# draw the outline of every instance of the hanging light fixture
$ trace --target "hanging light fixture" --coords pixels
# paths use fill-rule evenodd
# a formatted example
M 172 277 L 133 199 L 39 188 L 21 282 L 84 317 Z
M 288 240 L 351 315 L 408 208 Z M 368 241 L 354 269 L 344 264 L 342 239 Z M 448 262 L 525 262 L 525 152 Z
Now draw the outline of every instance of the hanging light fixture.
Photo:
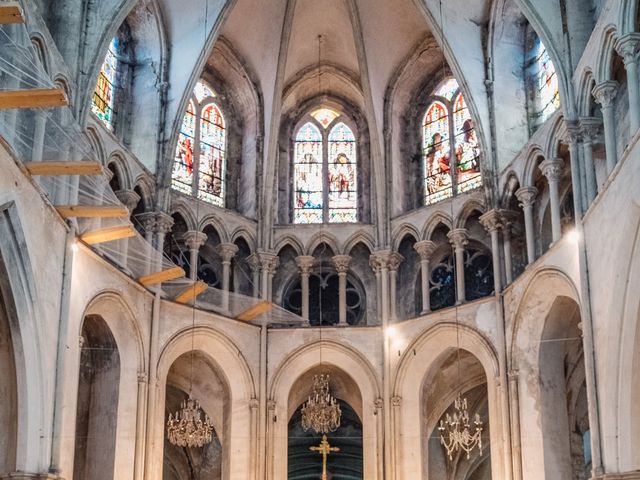
M 336 399 L 330 394 L 329 379 L 329 374 L 320 374 L 313 377 L 313 390 L 307 401 L 302 408 L 302 426 L 305 432 L 311 429 L 320 434 L 324 434 L 335 431 L 340 426 L 341 416 L 341 409 Z
M 466 452 L 466 458 L 469 459 L 471 451 L 477 446 L 479 451 L 479 455 L 482 455 L 482 436 L 483 424 L 478 413 L 475 414 L 474 422 L 474 427 L 471 426 L 469 417 L 467 399 L 458 394 L 454 404 L 454 412 L 451 414 L 447 413 L 445 419 L 440 421 L 439 429 L 441 437 L 441 443 L 444 447 L 450 461 L 452 461 L 454 453 L 461 451 Z
M 175 418 L 171 413 L 167 422 L 167 437 L 171 444 L 183 447 L 201 447 L 212 441 L 213 426 L 208 416 L 201 408 L 198 402 L 190 396 L 181 403 L 181 410 L 175 413 Z

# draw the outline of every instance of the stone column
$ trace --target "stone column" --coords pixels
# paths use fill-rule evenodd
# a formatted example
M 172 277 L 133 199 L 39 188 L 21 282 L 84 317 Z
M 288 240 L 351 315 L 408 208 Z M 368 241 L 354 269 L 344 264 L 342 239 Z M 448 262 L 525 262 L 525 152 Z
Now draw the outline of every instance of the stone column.
M 163 212 L 155 212 L 155 220 L 154 229 L 157 252 L 156 272 L 162 270 L 163 252 L 166 234 L 170 231 L 174 223 L 173 217 Z
M 581 117 L 579 122 L 583 143 L 583 164 L 585 172 L 585 180 L 586 197 L 589 203 L 585 207 L 585 211 L 590 203 L 594 200 L 597 194 L 597 185 L 595 171 L 595 167 L 593 159 L 593 144 L 595 143 L 602 122 L 599 118 L 593 117 Z
M 537 188 L 532 186 L 530 187 L 522 187 L 515 192 L 517 198 L 518 198 L 520 207 L 523 208 L 525 223 L 525 227 L 527 251 L 528 264 L 535 262 L 535 242 L 533 218 L 533 208 L 538 192 Z
M 396 252 L 392 252 L 389 257 L 388 264 L 389 273 L 390 291 L 390 317 L 393 322 L 397 319 L 397 271 L 401 262 L 405 259 L 403 256 Z
M 187 232 L 181 237 L 185 244 L 189 248 L 190 258 L 189 262 L 190 270 L 190 277 L 193 281 L 197 280 L 199 252 L 199 250 L 206 241 L 208 236 L 202 232 L 196 230 L 192 230 Z
M 431 257 L 438 245 L 435 242 L 428 240 L 418 241 L 414 246 L 414 248 L 420 257 L 421 267 L 421 281 L 422 303 L 423 306 L 421 314 L 426 314 L 431 312 L 430 303 L 430 263 Z
M 522 469 L 521 454 L 522 456 L 521 441 L 520 416 L 519 411 L 519 393 L 518 370 L 512 370 L 508 372 L 511 421 L 512 452 L 513 474 L 514 480 L 521 480 L 522 476 Z
M 301 300 L 302 316 L 305 320 L 309 320 L 309 279 L 311 271 L 314 265 L 315 260 L 313 256 L 304 255 L 296 257 L 296 263 L 300 272 L 301 282 Z
M 132 190 L 119 190 L 114 192 L 119 201 L 125 205 L 129 212 L 130 216 L 140 200 L 140 196 L 136 192 Z M 129 252 L 128 243 L 129 238 L 125 238 L 120 240 L 120 250 L 122 254 L 123 260 L 123 267 L 127 269 L 128 256 Z
M 570 158 L 570 171 L 573 190 L 573 201 L 576 218 L 581 218 L 582 214 L 588 207 L 589 203 L 586 191 L 586 173 L 581 161 L 582 151 L 580 144 L 582 141 L 581 133 L 578 121 L 564 119 L 563 143 L 569 146 Z
M 505 270 L 505 277 L 506 285 L 512 284 L 513 279 L 512 253 L 511 240 L 511 231 L 512 225 L 517 217 L 516 212 L 505 210 L 501 210 L 500 213 L 503 235 L 503 246 Z
M 223 273 L 222 278 L 223 302 L 223 308 L 226 312 L 229 307 L 230 278 L 231 268 L 231 262 L 238 250 L 237 244 L 229 243 L 221 243 L 216 248 L 217 252 L 222 258 Z
M 640 93 L 638 81 L 638 47 L 640 43 L 640 33 L 634 32 L 622 36 L 618 39 L 615 45 L 616 50 L 623 59 L 627 75 L 627 80 L 630 120 L 630 132 L 632 138 L 640 126 Z
M 611 174 L 617 162 L 616 129 L 614 105 L 614 100 L 616 96 L 619 86 L 618 82 L 611 80 L 596 85 L 592 92 L 597 102 L 601 105 L 601 109 L 603 117 L 607 170 L 608 174 Z
M 145 239 L 149 245 L 153 246 L 153 226 L 155 222 L 153 212 L 144 212 L 136 216 L 137 221 L 141 224 L 144 230 L 145 234 Z
M 381 273 L 380 268 L 378 264 L 374 259 L 373 255 L 371 255 L 369 261 L 370 266 L 374 273 L 376 281 L 376 312 L 382 320 L 382 305 L 381 292 L 382 288 L 381 281 Z
M 269 301 L 272 301 L 272 289 L 273 277 L 277 270 L 279 263 L 279 258 L 275 253 L 262 251 L 258 253 L 258 254 L 262 268 L 261 293 L 262 298 Z
M 501 290 L 501 265 L 500 258 L 499 235 L 499 229 L 502 228 L 500 212 L 496 209 L 492 209 L 483 214 L 480 218 L 481 223 L 485 229 L 490 235 L 491 238 L 492 250 L 493 274 L 494 278 L 494 294 L 498 294 Z
M 466 301 L 465 289 L 464 266 L 464 261 L 465 247 L 468 243 L 468 230 L 462 228 L 458 228 L 450 231 L 447 235 L 454 249 L 456 266 L 455 270 L 456 282 L 456 303 L 460 304 Z
M 375 273 L 377 278 L 379 278 L 379 287 L 378 295 L 380 298 L 380 317 L 382 321 L 381 323 L 386 327 L 389 319 L 389 287 L 388 262 L 391 251 L 389 250 L 375 250 L 370 257 L 370 264 Z
M 352 258 L 348 255 L 337 255 L 332 258 L 332 260 L 338 274 L 339 282 L 339 325 L 347 325 L 347 312 L 346 297 L 347 275 Z
M 258 298 L 260 295 L 260 288 L 261 268 L 261 264 L 258 255 L 254 253 L 247 257 L 247 262 L 249 265 L 252 273 L 252 277 L 253 297 Z
M 561 177 L 564 164 L 564 161 L 560 158 L 553 159 L 549 159 L 542 162 L 539 167 L 543 174 L 547 179 L 549 185 L 550 195 L 550 203 L 553 243 L 559 241 L 562 235 L 561 226 L 560 210 L 559 187 L 559 181 Z

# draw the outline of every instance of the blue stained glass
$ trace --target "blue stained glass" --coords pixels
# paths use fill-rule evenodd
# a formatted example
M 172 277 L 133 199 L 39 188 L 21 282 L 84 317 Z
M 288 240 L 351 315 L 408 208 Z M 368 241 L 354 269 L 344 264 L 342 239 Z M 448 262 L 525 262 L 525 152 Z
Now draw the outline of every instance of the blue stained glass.
M 109 129 L 113 128 L 115 97 L 115 88 L 118 69 L 118 61 L 117 57 L 119 45 L 117 38 L 113 38 L 109 46 L 96 83 L 92 100 L 91 110 Z

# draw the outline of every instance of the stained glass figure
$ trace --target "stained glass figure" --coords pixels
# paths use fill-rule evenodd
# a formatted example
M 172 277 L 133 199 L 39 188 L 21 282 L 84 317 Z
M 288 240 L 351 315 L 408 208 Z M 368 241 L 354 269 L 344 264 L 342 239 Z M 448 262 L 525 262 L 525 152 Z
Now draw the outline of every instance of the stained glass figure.
M 99 74 L 92 99 L 91 111 L 110 129 L 113 129 L 115 97 L 115 90 L 118 67 L 118 61 L 117 56 L 118 54 L 119 42 L 117 38 L 113 38 L 110 44 Z
M 535 59 L 537 72 L 536 77 L 536 85 L 540 108 L 538 113 L 541 118 L 541 122 L 545 120 L 560 107 L 560 101 L 558 81 L 555 68 L 543 43 L 538 38 L 536 44 L 537 54 Z
M 456 168 L 457 166 L 456 176 L 457 192 L 462 193 L 480 186 L 481 180 L 479 164 L 480 150 L 472 120 L 462 93 L 459 93 L 454 104 L 454 121 Z
M 329 108 L 324 107 L 319 109 L 318 109 L 311 113 L 311 116 L 317 121 L 326 129 L 340 114 Z
M 422 129 L 425 189 L 425 204 L 429 205 L 450 197 L 455 193 L 459 194 L 480 187 L 482 183 L 479 165 L 480 150 L 472 118 L 463 96 L 455 79 L 451 78 L 444 81 L 434 93 L 435 99 L 428 107 L 423 120 Z M 456 171 L 451 171 L 453 158 Z
M 341 122 L 332 128 L 328 138 L 329 158 L 329 169 L 328 173 L 329 191 L 329 222 L 340 223 L 355 222 L 357 218 L 356 148 L 355 136 L 349 127 Z
M 199 198 L 220 207 L 224 207 L 226 159 L 226 132 L 224 115 L 219 106 L 211 101 L 216 95 L 210 88 L 199 81 L 188 104 L 181 128 L 176 149 L 172 179 L 172 187 L 181 192 L 188 195 L 195 195 Z
M 434 101 L 425 114 L 423 122 L 423 151 L 425 166 L 425 178 L 426 192 L 425 203 L 429 205 L 452 196 L 452 184 L 450 168 L 449 129 L 449 119 L 447 106 L 438 101 Z
M 224 119 L 220 110 L 215 104 L 210 104 L 204 107 L 201 117 L 200 140 L 200 151 L 198 193 L 199 198 L 219 206 L 224 207 L 224 188 L 223 173 L 225 169 L 225 126 Z
M 294 222 L 302 224 L 323 223 L 323 194 L 324 190 L 323 177 L 323 138 L 319 129 L 308 121 L 297 133 L 295 142 L 294 161 Z

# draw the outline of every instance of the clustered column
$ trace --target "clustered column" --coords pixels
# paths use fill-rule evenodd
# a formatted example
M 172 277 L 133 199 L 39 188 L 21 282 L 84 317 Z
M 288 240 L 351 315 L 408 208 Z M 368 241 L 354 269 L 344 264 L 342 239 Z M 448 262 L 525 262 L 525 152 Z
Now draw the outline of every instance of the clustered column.
M 199 250 L 203 246 L 207 239 L 207 235 L 202 232 L 196 230 L 192 230 L 187 232 L 181 237 L 185 244 L 189 249 L 189 253 L 190 279 L 194 281 L 197 280 L 199 257 Z
M 231 262 L 238 250 L 238 246 L 232 243 L 222 243 L 217 246 L 216 250 L 222 259 L 223 272 L 222 279 L 223 301 L 223 308 L 228 311 L 229 305 L 229 300 L 231 268 Z
M 522 187 L 515 192 L 517 198 L 518 198 L 520 207 L 523 208 L 525 227 L 528 264 L 532 264 L 535 260 L 535 242 L 533 216 L 533 208 L 538 192 L 537 188 L 532 186 L 528 187 Z
M 390 314 L 391 320 L 396 320 L 397 316 L 397 275 L 398 269 L 401 263 L 405 258 L 397 252 L 392 252 L 389 256 L 388 263 L 389 274 L 390 290 Z
M 271 301 L 272 297 L 272 291 L 273 277 L 275 274 L 279 264 L 279 258 L 275 253 L 262 251 L 258 253 L 262 270 L 261 287 L 261 295 L 263 299 Z
M 465 248 L 468 243 L 468 230 L 463 228 L 458 228 L 450 231 L 447 235 L 454 249 L 456 269 L 455 268 L 456 286 L 456 303 L 460 304 L 466 301 L 465 287 L 465 278 L 464 269 L 465 265 L 464 260 L 465 252 Z
M 600 119 L 595 117 L 581 117 L 579 121 L 583 144 L 583 158 L 585 174 L 585 180 L 586 196 L 589 205 L 594 200 L 597 194 L 597 185 L 595 173 L 595 167 L 593 159 L 593 144 L 595 143 L 600 127 L 602 123 Z
M 346 293 L 347 279 L 347 275 L 352 258 L 348 255 L 335 255 L 332 259 L 338 275 L 339 283 L 339 325 L 347 325 Z
M 611 174 L 617 162 L 616 130 L 615 121 L 614 100 L 617 94 L 619 86 L 618 82 L 611 80 L 596 85 L 592 92 L 597 102 L 601 105 L 601 109 L 603 117 L 607 169 L 607 173 Z
M 638 80 L 638 47 L 640 43 L 640 33 L 634 32 L 621 36 L 616 43 L 615 47 L 618 53 L 622 56 L 627 74 L 627 82 L 629 103 L 630 125 L 631 135 L 633 136 L 640 126 L 640 94 Z
M 136 192 L 132 190 L 119 190 L 114 192 L 119 201 L 123 203 L 129 212 L 129 217 L 131 214 L 138 204 L 140 200 L 140 196 Z M 123 260 L 123 267 L 127 268 L 129 249 L 129 245 L 128 238 L 126 238 L 121 241 L 121 245 L 120 250 L 122 254 Z
M 480 222 L 491 237 L 494 284 L 494 292 L 497 293 L 501 291 L 501 274 L 499 240 L 499 230 L 502 226 L 501 217 L 498 211 L 493 209 L 480 216 Z
M 421 265 L 421 282 L 422 304 L 423 306 L 421 314 L 426 314 L 431 312 L 430 303 L 430 260 L 437 247 L 435 242 L 428 240 L 418 241 L 414 246 L 414 248 L 420 257 Z
M 554 243 L 560 240 L 562 234 L 561 229 L 560 207 L 559 190 L 559 182 L 564 164 L 563 160 L 559 158 L 549 159 L 542 162 L 539 167 L 543 174 L 547 179 L 549 185 L 550 197 L 550 203 L 552 230 L 552 237 Z
M 254 253 L 247 257 L 247 263 L 249 264 L 252 274 L 252 284 L 253 290 L 252 294 L 254 298 L 258 298 L 260 295 L 260 276 L 261 264 L 258 255 Z
M 305 320 L 309 320 L 309 277 L 315 261 L 313 256 L 304 255 L 296 257 L 296 263 L 300 272 L 301 284 L 301 302 L 302 316 Z
M 377 293 L 378 299 L 378 310 L 381 315 L 382 324 L 386 325 L 389 319 L 389 265 L 389 256 L 393 253 L 389 250 L 377 250 L 370 255 L 370 266 L 374 271 L 376 276 L 378 288 Z
M 513 279 L 512 253 L 511 238 L 511 231 L 512 225 L 517 217 L 517 213 L 509 210 L 500 210 L 500 221 L 502 226 L 503 236 L 503 250 L 504 254 L 505 276 L 506 285 L 512 284 Z

